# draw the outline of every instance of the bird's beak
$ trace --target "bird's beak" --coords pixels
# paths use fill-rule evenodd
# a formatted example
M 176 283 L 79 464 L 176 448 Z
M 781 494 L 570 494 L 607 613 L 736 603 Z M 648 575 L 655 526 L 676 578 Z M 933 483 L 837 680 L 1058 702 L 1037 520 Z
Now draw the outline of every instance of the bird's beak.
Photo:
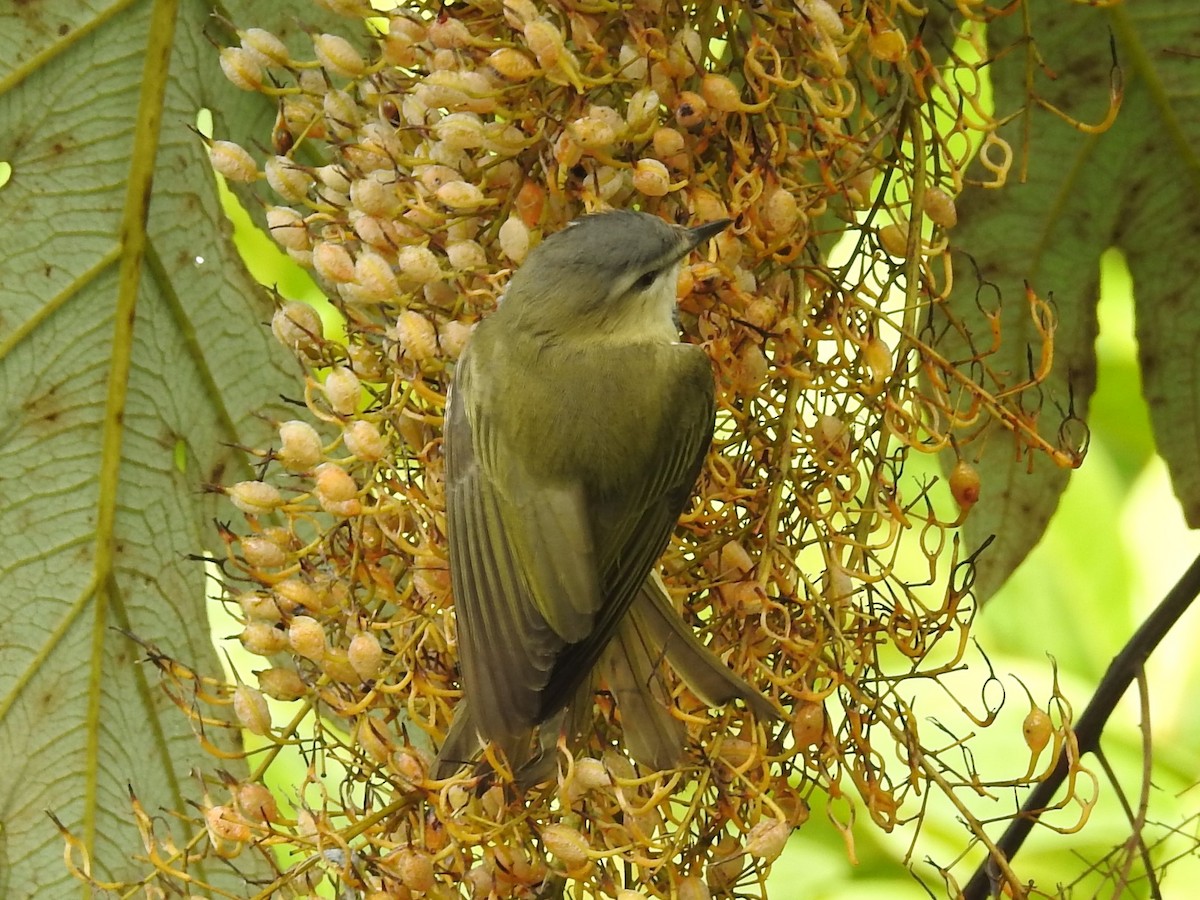
M 689 239 L 689 250 L 693 249 L 722 231 L 732 223 L 732 219 L 721 219 L 688 229 Z

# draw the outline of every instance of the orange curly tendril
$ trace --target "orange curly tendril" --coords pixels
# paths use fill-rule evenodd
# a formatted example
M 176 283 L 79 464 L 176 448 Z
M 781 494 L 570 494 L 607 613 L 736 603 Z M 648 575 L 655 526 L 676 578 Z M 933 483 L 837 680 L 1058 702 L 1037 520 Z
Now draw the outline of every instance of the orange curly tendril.
M 1030 289 L 1024 300 L 1034 336 L 1025 373 L 992 363 L 1007 337 L 980 284 L 976 301 L 989 330 L 968 334 L 951 299 L 956 201 L 975 158 L 990 187 L 1004 186 L 1015 160 L 983 95 L 988 56 L 980 27 L 1022 5 L 957 0 L 947 22 L 926 24 L 921 6 L 900 0 L 668 4 L 657 1 L 411 3 L 385 14 L 353 0 L 322 4 L 361 23 L 362 41 L 313 32 L 307 59 L 261 28 L 239 30 L 219 58 L 229 80 L 278 104 L 267 156 L 220 139 L 208 142 L 213 166 L 228 181 L 258 188 L 269 233 L 329 293 L 344 337 L 306 304 L 279 301 L 271 330 L 304 367 L 303 411 L 277 426 L 273 446 L 247 449 L 260 462 L 260 480 L 217 487 L 245 517 L 221 531 L 220 602 L 240 621 L 242 644 L 263 666 L 230 684 L 146 648 L 166 690 L 218 764 L 233 765 L 208 735 L 231 726 L 245 730 L 249 774 L 196 773 L 204 799 L 183 837 L 131 798 L 145 841 L 145 882 L 97 886 L 124 893 L 208 890 L 197 863 L 209 857 L 267 865 L 274 878 L 254 881 L 252 897 L 309 897 L 318 889 L 373 898 L 547 896 L 645 898 L 765 897 L 769 869 L 796 828 L 833 827 L 853 860 L 862 816 L 884 831 L 919 822 L 933 797 L 950 804 L 967 829 L 968 852 L 992 846 L 972 799 L 1001 797 L 1070 757 L 1074 773 L 1062 801 L 1084 824 L 1095 798 L 1095 779 L 1073 755 L 1071 708 L 1056 686 L 1046 710 L 1030 699 L 1024 771 L 993 781 L 974 768 L 969 749 L 978 732 L 999 721 L 1001 679 L 990 673 L 976 698 L 963 700 L 963 669 L 992 671 L 971 637 L 973 560 L 956 533 L 983 490 L 970 453 L 976 441 L 1011 439 L 1015 453 L 1076 467 L 1082 447 L 1040 430 L 1054 357 L 1054 309 Z M 669 688 L 689 741 L 684 764 L 649 772 L 622 754 L 620 709 L 600 690 L 583 749 L 559 746 L 558 777 L 523 793 L 506 780 L 506 760 L 487 750 L 496 779 L 481 783 L 470 770 L 436 781 L 429 770 L 460 696 L 453 601 L 447 560 L 442 422 L 454 360 L 533 245 L 587 211 L 633 207 L 679 223 L 735 222 L 685 265 L 678 291 L 684 337 L 711 356 L 717 392 L 717 431 L 694 494 L 661 565 L 680 613 L 719 658 L 788 714 L 785 723 L 760 722 L 736 703 L 711 711 L 681 683 Z M 960 732 L 918 714 L 917 699 L 939 696 L 963 717 Z M 928 317 L 932 309 L 973 348 L 969 358 L 950 357 Z M 286 758 L 298 775 L 280 794 L 263 785 Z M 68 865 L 91 878 L 81 844 L 67 839 Z M 1006 891 L 1024 896 L 1019 876 L 998 860 Z M 935 454 L 950 460 L 945 479 L 921 461 Z M 956 860 L 933 865 L 949 886 Z

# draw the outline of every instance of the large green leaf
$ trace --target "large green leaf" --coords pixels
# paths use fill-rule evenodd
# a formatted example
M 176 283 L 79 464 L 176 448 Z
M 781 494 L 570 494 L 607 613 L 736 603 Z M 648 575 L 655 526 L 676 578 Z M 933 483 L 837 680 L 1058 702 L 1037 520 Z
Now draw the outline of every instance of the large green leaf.
M 964 255 L 956 258 L 957 287 L 952 306 L 978 336 L 989 332 L 974 298 L 979 287 L 979 304 L 989 312 L 1002 297 L 1004 348 L 991 365 L 1016 380 L 1027 374 L 1029 346 L 1040 344 L 1024 301 L 1024 282 L 1052 301 L 1057 317 L 1053 376 L 1043 391 L 1041 423 L 1049 438 L 1069 405 L 1082 417 L 1095 384 L 1096 309 L 1101 253 L 1115 244 L 1126 252 L 1134 279 L 1145 386 L 1161 453 L 1166 457 L 1190 522 L 1200 522 L 1195 356 L 1200 318 L 1184 301 L 1198 274 L 1196 257 L 1181 244 L 1200 230 L 1199 169 L 1194 148 L 1197 139 L 1200 65 L 1180 49 L 1196 10 L 1191 0 L 1154 0 L 1102 10 L 1055 3 L 1027 4 L 1032 43 L 1026 40 L 1023 16 L 1015 14 L 989 27 L 989 52 L 1001 56 L 990 68 L 997 114 L 1029 109 L 1000 130 L 1018 157 L 1009 184 L 1001 191 L 969 187 L 960 198 L 955 243 L 975 261 L 980 278 Z M 981 451 L 982 497 L 965 526 L 973 544 L 994 533 L 996 541 L 980 561 L 977 588 L 983 598 L 993 593 L 1043 535 L 1069 474 L 1038 458 L 1031 472 L 1005 433 L 994 433 Z M 1102 122 L 1108 111 L 1114 37 L 1125 88 L 1123 107 L 1112 128 L 1099 134 L 1082 131 L 1029 99 L 1028 83 L 1039 97 L 1083 123 Z M 1028 177 L 1021 184 L 1016 177 L 1023 159 L 1028 160 Z
M 1143 385 L 1160 454 L 1164 457 L 1189 527 L 1200 527 L 1200 393 L 1196 362 L 1200 341 L 1200 311 L 1197 307 L 1200 259 L 1194 249 L 1200 226 L 1200 59 L 1197 55 L 1197 9 L 1189 0 L 1160 0 L 1156 3 L 1138 3 L 1114 9 L 1111 18 L 1133 85 L 1123 114 L 1130 136 L 1126 153 L 1111 170 L 1119 187 L 1120 219 L 1115 243 L 1125 254 L 1133 280 Z
M 272 397 L 295 392 L 296 378 L 261 324 L 272 315 L 269 300 L 245 272 L 230 243 L 203 144 L 192 129 L 202 106 L 248 126 L 272 112 L 226 84 L 204 29 L 213 27 L 211 5 L 200 2 L 81 3 L 73 0 L 0 6 L 0 159 L 12 167 L 0 192 L 0 550 L 0 897 L 88 896 L 63 866 L 63 842 L 45 812 L 51 811 L 88 845 L 100 879 L 134 879 L 146 871 L 128 803 L 130 787 L 163 829 L 201 795 L 192 770 L 206 763 L 186 719 L 167 700 L 126 629 L 201 671 L 217 672 L 204 609 L 205 571 L 189 554 L 221 550 L 212 522 L 217 511 L 203 485 L 226 480 L 244 461 L 230 445 L 266 443 L 270 431 L 256 414 Z M 211 867 L 206 876 L 231 887 L 241 882 L 232 867 Z

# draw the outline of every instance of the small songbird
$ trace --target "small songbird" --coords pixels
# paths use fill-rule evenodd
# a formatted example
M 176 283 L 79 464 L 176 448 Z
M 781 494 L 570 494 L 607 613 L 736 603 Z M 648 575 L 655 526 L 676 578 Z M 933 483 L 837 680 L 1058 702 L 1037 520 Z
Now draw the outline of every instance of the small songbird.
M 675 715 L 659 668 L 664 659 L 697 697 L 712 707 L 739 697 L 761 717 L 779 717 L 773 705 L 705 648 L 674 609 L 655 567 L 692 492 L 714 429 L 714 385 L 710 363 L 702 348 L 678 340 L 676 293 L 681 264 L 693 249 L 728 226 L 728 219 L 686 229 L 645 213 L 624 211 L 587 215 L 542 241 L 512 278 L 496 312 L 479 324 L 457 366 L 448 402 L 444 438 L 449 554 L 464 694 L 435 766 L 435 777 L 446 777 L 479 754 L 482 741 L 492 741 L 523 785 L 533 784 L 552 774 L 560 732 L 571 742 L 588 726 L 598 675 L 616 699 L 626 747 L 636 761 L 661 770 L 680 762 L 687 733 Z

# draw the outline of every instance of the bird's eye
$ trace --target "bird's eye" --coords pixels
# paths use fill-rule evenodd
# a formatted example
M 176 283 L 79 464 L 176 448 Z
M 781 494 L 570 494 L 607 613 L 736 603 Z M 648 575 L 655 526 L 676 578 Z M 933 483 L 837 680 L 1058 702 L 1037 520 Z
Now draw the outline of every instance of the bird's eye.
M 649 271 L 638 278 L 635 283 L 635 287 L 640 290 L 647 290 L 653 285 L 657 278 L 658 273 L 655 271 Z

